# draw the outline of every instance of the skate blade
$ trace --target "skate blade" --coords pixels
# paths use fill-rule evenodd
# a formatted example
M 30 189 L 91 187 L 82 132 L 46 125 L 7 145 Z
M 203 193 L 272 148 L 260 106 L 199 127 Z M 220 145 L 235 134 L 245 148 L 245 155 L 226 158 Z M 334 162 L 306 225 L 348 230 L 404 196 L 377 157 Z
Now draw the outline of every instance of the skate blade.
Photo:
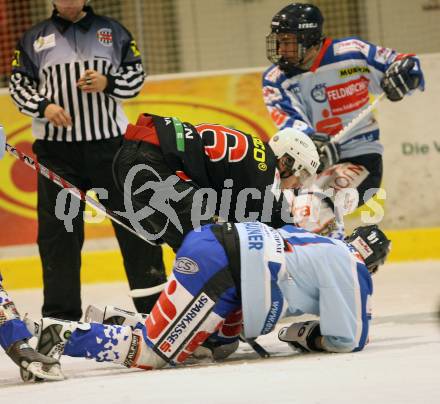
M 96 323 L 103 323 L 104 319 L 104 310 L 103 310 L 98 307 L 93 305 L 89 305 L 86 310 L 85 313 L 84 318 L 84 322 L 89 323 L 95 322 Z
M 62 373 L 60 365 L 56 364 L 52 366 L 47 370 L 43 369 L 42 363 L 37 362 L 33 362 L 25 369 L 20 368 L 20 376 L 24 382 L 29 382 L 33 381 L 38 382 L 46 380 L 57 381 L 64 380 L 65 378 L 64 374 Z

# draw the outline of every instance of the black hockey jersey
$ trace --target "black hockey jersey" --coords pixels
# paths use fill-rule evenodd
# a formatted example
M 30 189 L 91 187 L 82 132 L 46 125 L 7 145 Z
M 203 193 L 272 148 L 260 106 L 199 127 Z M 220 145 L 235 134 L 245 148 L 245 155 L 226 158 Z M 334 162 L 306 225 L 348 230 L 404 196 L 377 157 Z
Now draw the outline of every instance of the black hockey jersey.
M 257 220 L 277 226 L 284 224 L 280 219 L 282 202 L 280 187 L 280 178 L 277 166 L 277 160 L 271 148 L 258 137 L 223 125 L 206 123 L 195 125 L 186 122 L 182 122 L 176 118 L 144 114 L 139 117 L 137 125 L 152 121 L 155 128 L 162 153 L 168 166 L 182 178 L 187 178 L 193 181 L 200 188 L 210 188 L 216 192 L 217 202 L 217 208 L 216 212 L 222 219 L 234 221 Z

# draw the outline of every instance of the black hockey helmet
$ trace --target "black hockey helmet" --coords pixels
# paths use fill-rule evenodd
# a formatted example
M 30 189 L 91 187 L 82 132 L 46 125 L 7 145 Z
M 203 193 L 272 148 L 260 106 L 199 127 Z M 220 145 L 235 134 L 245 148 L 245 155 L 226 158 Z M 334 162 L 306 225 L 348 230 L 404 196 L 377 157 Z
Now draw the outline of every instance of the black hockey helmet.
M 345 241 L 353 246 L 361 255 L 370 273 L 375 273 L 380 265 L 384 263 L 391 249 L 391 242 L 379 228 L 377 225 L 370 225 L 366 226 L 362 226 L 355 229 L 351 235 L 345 238 Z
M 307 50 L 311 47 L 319 44 L 323 38 L 322 30 L 324 19 L 318 7 L 311 4 L 294 3 L 285 7 L 281 10 L 272 18 L 271 27 L 271 32 L 266 38 L 266 47 L 267 57 L 272 63 L 276 64 L 284 71 L 289 72 L 293 68 L 298 68 L 302 61 Z M 297 53 L 296 57 L 297 61 L 293 62 L 280 54 L 279 34 L 294 34 L 296 37 Z

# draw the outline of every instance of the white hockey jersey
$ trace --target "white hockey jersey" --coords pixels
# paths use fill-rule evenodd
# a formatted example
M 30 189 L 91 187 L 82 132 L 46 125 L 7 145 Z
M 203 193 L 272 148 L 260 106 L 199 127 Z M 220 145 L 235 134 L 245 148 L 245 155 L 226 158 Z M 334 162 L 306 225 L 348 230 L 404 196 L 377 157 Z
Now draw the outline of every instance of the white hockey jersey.
M 320 325 L 324 347 L 330 352 L 348 352 L 362 349 L 367 341 L 369 322 L 371 318 L 370 300 L 372 293 L 372 284 L 371 277 L 359 254 L 353 247 L 341 241 L 317 235 L 296 227 L 289 225 L 277 230 L 257 222 L 235 224 L 240 238 L 242 305 L 245 337 L 251 338 L 270 332 L 281 317 L 287 315 L 296 316 L 304 314 L 312 314 L 320 317 Z
M 349 38 L 334 40 L 326 38 L 310 71 L 288 77 L 274 64 L 263 74 L 263 97 L 272 119 L 279 128 L 294 127 L 310 135 L 315 132 L 324 133 L 331 136 L 335 135 L 364 109 L 368 107 L 370 94 L 377 95 L 383 93 L 379 83 L 385 72 L 393 62 L 407 56 L 413 57 L 416 63 L 412 73 L 420 75 L 420 89 L 424 90 L 424 82 L 419 60 L 413 55 L 398 53 L 391 49 L 377 46 L 356 38 Z M 383 153 L 383 147 L 379 141 L 379 129 L 372 113 L 357 125 L 341 141 L 341 158 L 347 158 L 370 153 Z

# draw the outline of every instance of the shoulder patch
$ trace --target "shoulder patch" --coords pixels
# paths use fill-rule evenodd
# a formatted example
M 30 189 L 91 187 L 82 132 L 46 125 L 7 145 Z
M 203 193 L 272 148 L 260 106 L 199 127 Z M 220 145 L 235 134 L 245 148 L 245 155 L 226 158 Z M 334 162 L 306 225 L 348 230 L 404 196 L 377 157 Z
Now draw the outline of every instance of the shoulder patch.
M 374 60 L 377 62 L 382 64 L 386 64 L 387 60 L 389 59 L 393 52 L 393 50 L 391 49 L 378 46 L 377 45 L 376 51 L 374 56 Z
M 333 44 L 334 55 L 341 55 L 346 53 L 355 52 L 361 52 L 367 58 L 369 53 L 370 45 L 362 41 L 355 39 L 349 39 Z
M 55 47 L 56 43 L 55 36 L 55 34 L 51 34 L 46 36 L 41 36 L 36 39 L 33 44 L 34 51 L 38 53 L 39 52 L 45 49 Z
M 272 82 L 277 82 L 280 77 L 282 73 L 278 66 L 274 66 L 273 68 L 268 71 L 265 75 L 265 79 Z
M 274 103 L 278 101 L 281 101 L 283 97 L 279 88 L 271 86 L 264 86 L 263 89 L 263 96 L 266 102 L 269 102 Z

